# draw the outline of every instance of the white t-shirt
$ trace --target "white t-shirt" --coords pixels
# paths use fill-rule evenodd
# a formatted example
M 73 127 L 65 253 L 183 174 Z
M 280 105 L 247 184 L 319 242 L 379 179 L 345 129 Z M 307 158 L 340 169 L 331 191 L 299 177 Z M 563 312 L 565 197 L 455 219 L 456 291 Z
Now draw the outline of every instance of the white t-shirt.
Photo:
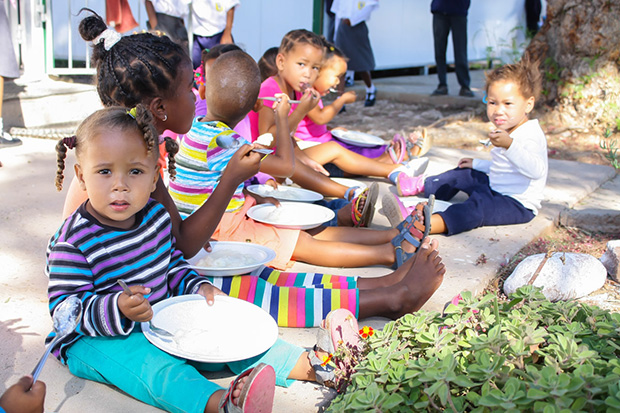
M 370 19 L 370 15 L 375 9 L 379 7 L 379 0 L 367 0 L 363 1 L 359 0 L 334 0 L 331 8 L 331 12 L 334 13 L 337 22 L 341 19 L 348 18 L 353 26 Z
M 206 37 L 213 36 L 223 31 L 226 27 L 226 22 L 227 12 L 240 4 L 240 0 L 192 0 L 192 28 L 193 34 Z
M 536 214 L 540 208 L 548 173 L 547 144 L 546 137 L 537 120 L 529 120 L 512 132 L 509 136 L 514 139 L 509 149 L 495 147 L 490 151 L 492 160 L 473 159 L 473 168 L 489 174 L 490 188 L 497 192 L 514 198 Z
M 153 5 L 156 12 L 168 15 L 175 17 L 184 18 L 188 15 L 189 9 L 189 5 L 191 2 L 191 0 L 143 0 L 146 1 L 150 1 Z

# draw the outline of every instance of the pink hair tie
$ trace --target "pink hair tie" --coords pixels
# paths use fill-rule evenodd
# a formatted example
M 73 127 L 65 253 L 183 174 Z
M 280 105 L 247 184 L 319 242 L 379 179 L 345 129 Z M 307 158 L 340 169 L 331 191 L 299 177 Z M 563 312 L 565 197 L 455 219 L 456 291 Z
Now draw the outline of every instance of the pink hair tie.
M 63 138 L 63 144 L 70 149 L 72 149 L 75 147 L 76 143 L 76 139 L 77 139 L 75 135 L 72 136 Z

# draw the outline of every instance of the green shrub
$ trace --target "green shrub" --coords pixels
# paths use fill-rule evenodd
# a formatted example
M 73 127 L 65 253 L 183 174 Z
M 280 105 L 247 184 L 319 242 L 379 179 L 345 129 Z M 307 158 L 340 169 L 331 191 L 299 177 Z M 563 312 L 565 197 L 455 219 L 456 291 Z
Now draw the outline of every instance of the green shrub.
M 469 411 L 478 412 L 511 411 L 569 412 L 580 411 L 620 412 L 620 315 L 573 301 L 550 303 L 539 290 L 529 286 L 520 289 L 506 300 L 500 300 L 493 293 L 476 300 L 470 293 L 463 293 L 463 299 L 456 305 L 450 303 L 443 314 L 422 311 L 405 316 L 388 324 L 368 339 L 368 351 L 351 376 L 346 391 L 338 395 L 327 409 L 333 412 L 353 411 L 358 412 Z

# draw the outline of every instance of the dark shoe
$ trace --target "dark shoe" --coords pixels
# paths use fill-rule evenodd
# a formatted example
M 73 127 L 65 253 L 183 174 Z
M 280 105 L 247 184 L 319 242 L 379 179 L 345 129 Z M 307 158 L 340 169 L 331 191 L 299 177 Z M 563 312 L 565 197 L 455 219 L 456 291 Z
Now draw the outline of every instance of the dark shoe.
M 345 86 L 350 87 L 354 86 L 354 78 L 352 77 L 346 77 L 345 82 Z
M 370 107 L 374 106 L 376 99 L 376 91 L 369 93 L 366 94 L 366 97 L 364 105 L 366 107 Z
M 448 93 L 448 89 L 446 85 L 440 85 L 436 90 L 432 92 L 431 96 L 447 95 Z
M 467 97 L 471 98 L 475 97 L 474 93 L 468 88 L 461 88 L 459 94 L 459 95 L 463 97 Z
M 341 109 L 338 113 L 338 114 L 345 113 L 346 111 L 346 105 L 343 105 Z
M 20 139 L 11 137 L 11 135 L 6 132 L 0 134 L 0 148 L 4 148 L 9 147 L 18 146 L 22 144 L 22 142 Z

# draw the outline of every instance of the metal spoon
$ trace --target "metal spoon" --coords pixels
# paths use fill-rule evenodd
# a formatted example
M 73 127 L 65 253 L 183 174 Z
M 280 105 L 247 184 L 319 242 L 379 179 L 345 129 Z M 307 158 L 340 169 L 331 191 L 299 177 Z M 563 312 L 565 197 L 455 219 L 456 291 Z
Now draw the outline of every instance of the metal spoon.
M 163 337 L 173 337 L 173 334 L 166 330 L 162 328 L 157 327 L 153 325 L 152 320 L 149 320 L 149 328 L 155 333 Z M 127 285 L 123 280 L 119 279 L 118 278 L 117 282 L 123 289 L 126 294 L 130 296 L 134 295 L 133 294 Z
M 33 380 L 33 386 L 37 379 L 50 353 L 58 341 L 74 331 L 80 321 L 82 313 L 82 303 L 78 297 L 74 296 L 70 296 L 55 309 L 53 316 L 53 328 L 55 336 L 51 343 L 48 346 L 46 350 L 32 372 Z
M 226 149 L 238 149 L 241 145 L 240 141 L 236 139 L 231 135 L 221 135 L 216 136 L 216 144 L 220 147 Z M 262 148 L 253 148 L 252 151 L 267 155 L 273 153 L 274 151 L 270 149 Z
M 259 99 L 276 102 L 280 100 L 280 98 L 272 97 L 259 97 Z M 300 100 L 295 100 L 289 99 L 289 103 L 294 104 L 299 104 L 300 102 Z

